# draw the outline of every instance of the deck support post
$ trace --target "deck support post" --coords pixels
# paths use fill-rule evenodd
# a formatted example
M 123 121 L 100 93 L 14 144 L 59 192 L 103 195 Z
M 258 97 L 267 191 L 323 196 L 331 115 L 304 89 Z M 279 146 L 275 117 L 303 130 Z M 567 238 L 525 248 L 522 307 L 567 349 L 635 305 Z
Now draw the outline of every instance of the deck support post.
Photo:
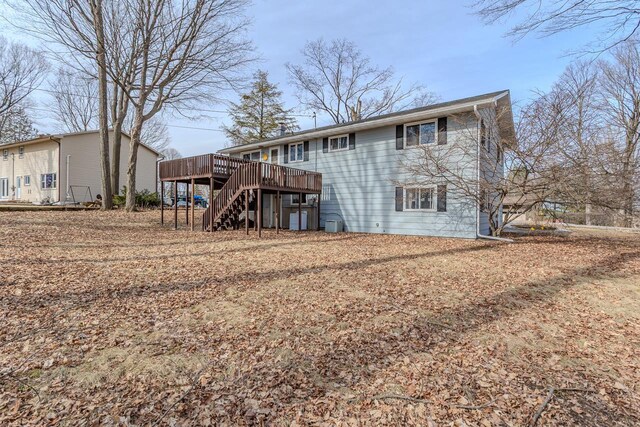
M 245 229 L 246 235 L 249 235 L 249 190 L 245 190 Z
M 278 189 L 276 196 L 276 202 L 275 200 L 276 206 L 276 234 L 279 234 L 280 222 L 280 192 Z
M 321 198 L 321 194 L 318 194 L 317 197 L 317 220 L 316 231 L 319 231 L 320 229 L 320 216 Z
M 209 204 L 209 211 L 210 215 L 209 217 L 210 231 L 212 232 L 214 231 L 213 224 L 213 205 L 214 185 L 214 180 L 212 176 L 210 179 Z
M 174 186 L 173 184 L 174 194 L 174 200 L 173 198 L 174 206 L 174 230 L 177 230 L 178 226 L 178 219 L 177 198 L 177 193 L 178 189 L 176 180 L 174 180 Z
M 185 216 L 186 224 L 189 225 L 189 183 L 185 183 L 186 190 L 185 191 Z
M 164 225 L 164 181 L 161 181 L 160 184 L 160 202 L 161 220 L 161 225 Z
M 257 206 L 258 208 L 257 199 L 257 191 L 253 189 L 251 193 L 254 198 L 254 211 L 253 209 L 254 217 L 254 231 L 257 231 L 258 229 L 257 214 Z
M 262 226 L 262 190 L 259 188 L 257 191 L 258 195 L 257 204 L 257 217 L 258 237 L 261 238 Z
M 299 195 L 298 208 L 298 231 L 302 231 L 302 225 L 301 221 L 302 217 L 302 210 L 301 212 L 302 205 L 301 201 L 302 197 L 302 193 L 300 191 Z
M 191 180 L 191 231 L 194 231 L 195 215 L 194 204 L 195 206 L 195 181 L 193 177 Z

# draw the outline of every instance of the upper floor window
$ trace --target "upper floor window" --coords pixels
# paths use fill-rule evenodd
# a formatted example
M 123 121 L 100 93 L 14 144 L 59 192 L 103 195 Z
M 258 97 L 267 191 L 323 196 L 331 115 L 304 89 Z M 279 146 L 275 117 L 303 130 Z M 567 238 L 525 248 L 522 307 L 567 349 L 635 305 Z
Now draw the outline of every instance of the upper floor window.
M 243 155 L 243 159 L 245 160 L 260 161 L 260 157 L 261 153 L 260 151 L 257 151 L 249 153 L 244 153 Z
M 3 152 L 3 160 L 8 160 L 9 152 L 9 150 L 8 149 L 4 149 Z
M 405 147 L 417 146 L 420 145 L 431 144 L 436 142 L 436 120 L 433 120 L 416 124 L 410 124 L 405 126 Z
M 55 189 L 57 186 L 57 174 L 55 173 L 49 173 L 47 174 L 42 174 L 41 177 L 41 188 L 44 189 Z
M 304 161 L 304 144 L 305 143 L 302 142 L 298 143 L 294 143 L 289 145 L 289 162 L 300 162 Z
M 24 146 L 21 146 L 18 148 L 19 158 L 23 158 L 24 156 Z
M 349 148 L 349 139 L 348 135 L 340 135 L 342 136 L 333 137 L 329 139 L 329 151 L 335 151 L 348 150 Z
M 435 199 L 436 191 L 435 187 L 428 187 L 424 188 L 405 188 L 405 193 L 404 197 L 405 203 L 405 210 L 435 210 Z

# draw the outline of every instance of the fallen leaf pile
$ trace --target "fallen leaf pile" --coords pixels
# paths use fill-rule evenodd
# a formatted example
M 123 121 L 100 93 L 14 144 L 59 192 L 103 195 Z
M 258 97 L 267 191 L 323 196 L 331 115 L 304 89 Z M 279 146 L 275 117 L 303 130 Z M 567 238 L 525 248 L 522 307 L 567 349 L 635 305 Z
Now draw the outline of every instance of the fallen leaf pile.
M 627 426 L 640 424 L 640 235 L 577 232 L 567 237 L 541 236 L 517 237 L 515 243 L 380 235 L 264 231 L 262 240 L 241 231 L 206 233 L 159 227 L 159 212 L 13 212 L 0 215 L 0 425 L 417 425 L 546 426 L 550 425 Z

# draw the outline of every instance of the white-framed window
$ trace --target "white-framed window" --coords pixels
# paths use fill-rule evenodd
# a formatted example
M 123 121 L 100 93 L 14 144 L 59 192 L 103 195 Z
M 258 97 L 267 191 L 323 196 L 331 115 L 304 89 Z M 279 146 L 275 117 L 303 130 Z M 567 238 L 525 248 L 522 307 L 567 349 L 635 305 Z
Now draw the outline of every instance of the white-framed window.
M 414 123 L 405 125 L 405 148 L 420 145 L 433 144 L 437 142 L 437 119 L 416 123 Z
M 23 182 L 24 186 L 30 186 L 30 175 L 27 175 L 23 176 Z
M 423 188 L 408 187 L 404 189 L 404 197 L 405 205 L 404 210 L 411 211 L 411 210 L 436 211 L 436 186 L 432 187 L 421 187 Z
M 8 160 L 9 154 L 9 150 L 7 149 L 3 149 L 3 160 Z
M 19 158 L 23 158 L 24 157 L 24 153 L 25 151 L 24 146 L 21 146 L 18 148 Z
M 243 159 L 245 160 L 260 161 L 261 152 L 259 151 L 253 151 L 255 152 L 245 153 L 243 155 Z
M 53 189 L 57 188 L 57 174 L 55 173 L 50 173 L 46 174 L 41 174 L 41 188 L 44 189 Z
M 329 138 L 329 142 L 328 149 L 329 152 L 347 150 L 349 149 L 349 135 L 342 135 L 338 136 Z
M 291 197 L 291 205 L 298 205 L 299 201 L 299 195 L 297 194 L 292 194 Z M 302 200 L 301 204 L 303 205 L 307 205 L 308 203 L 307 199 L 307 195 L 308 194 L 304 193 L 302 195 Z
M 304 144 L 305 143 L 301 142 L 299 143 L 295 143 L 289 144 L 289 162 L 300 162 L 304 161 Z

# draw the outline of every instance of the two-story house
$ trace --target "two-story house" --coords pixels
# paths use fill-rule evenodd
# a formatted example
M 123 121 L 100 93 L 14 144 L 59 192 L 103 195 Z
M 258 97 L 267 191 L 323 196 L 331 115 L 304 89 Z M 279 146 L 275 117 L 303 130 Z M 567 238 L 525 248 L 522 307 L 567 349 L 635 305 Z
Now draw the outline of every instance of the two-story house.
M 101 191 L 101 174 L 99 148 L 100 139 L 98 130 L 54 135 L 43 135 L 29 140 L 0 145 L 0 202 L 12 201 L 30 203 L 48 201 L 52 203 L 70 201 L 82 202 L 94 199 Z M 136 180 L 138 190 L 156 191 L 157 174 L 156 162 L 160 153 L 142 144 L 138 151 L 138 160 Z M 120 163 L 120 184 L 126 186 L 126 175 L 130 137 L 123 133 Z
M 291 212 L 297 212 L 300 198 L 309 224 L 319 223 L 322 228 L 327 220 L 342 220 L 345 231 L 473 238 L 490 233 L 487 209 L 483 208 L 480 182 L 501 178 L 503 144 L 513 140 L 514 128 L 509 91 L 506 90 L 340 124 L 302 131 L 244 145 L 222 149 L 220 153 L 244 159 L 271 163 L 323 174 L 320 201 L 316 194 L 287 194 L 279 205 L 272 194 L 262 194 L 262 224 L 267 227 L 275 225 L 278 204 L 280 209 L 281 227 L 288 227 Z M 467 178 L 469 189 L 461 190 L 462 185 L 451 186 L 451 181 L 434 179 L 428 183 L 411 175 L 407 166 L 413 156 L 420 156 L 419 147 L 432 147 L 443 152 L 453 147 L 463 148 L 452 155 L 442 173 L 453 172 Z

